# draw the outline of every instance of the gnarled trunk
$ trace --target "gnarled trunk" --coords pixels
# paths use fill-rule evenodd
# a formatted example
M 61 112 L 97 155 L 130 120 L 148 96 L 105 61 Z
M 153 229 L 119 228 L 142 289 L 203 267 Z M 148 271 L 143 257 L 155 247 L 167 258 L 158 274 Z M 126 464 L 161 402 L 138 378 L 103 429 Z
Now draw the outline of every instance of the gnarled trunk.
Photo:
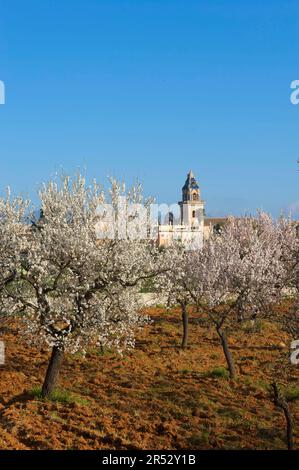
M 41 397 L 45 398 L 49 397 L 53 392 L 56 386 L 58 380 L 59 374 L 63 360 L 64 350 L 54 345 L 52 352 L 45 379 L 43 384 Z
M 183 330 L 183 338 L 182 343 L 181 345 L 182 349 L 186 349 L 188 345 L 189 324 L 189 315 L 187 309 L 187 304 L 184 302 L 180 302 L 182 312 Z
M 225 330 L 221 330 L 221 328 L 217 327 L 216 329 L 221 341 L 221 343 L 226 360 L 228 367 L 230 376 L 233 380 L 236 376 L 236 370 L 234 360 L 228 345 L 227 336 Z
M 281 394 L 279 391 L 278 385 L 275 381 L 272 385 L 273 390 L 274 394 L 274 405 L 283 410 L 285 416 L 286 424 L 287 438 L 287 442 L 288 450 L 294 450 L 293 426 L 293 422 L 289 407 L 289 406 L 286 400 Z

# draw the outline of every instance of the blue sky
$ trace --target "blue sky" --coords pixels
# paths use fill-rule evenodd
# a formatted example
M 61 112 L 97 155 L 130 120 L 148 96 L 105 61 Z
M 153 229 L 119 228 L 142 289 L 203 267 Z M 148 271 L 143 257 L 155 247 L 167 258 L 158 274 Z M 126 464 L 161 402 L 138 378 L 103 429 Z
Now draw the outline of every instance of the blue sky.
M 262 208 L 276 215 L 293 204 L 299 214 L 298 172 L 295 164 L 299 156 L 299 107 L 290 104 L 290 82 L 299 78 L 299 14 L 297 1 L 284 0 L 267 2 L 252 0 L 170 0 L 59 0 L 5 0 L 0 2 L 0 78 L 6 85 L 6 104 L 0 107 L 0 189 L 10 184 L 14 191 L 34 194 L 39 184 L 60 168 L 70 173 L 86 168 L 87 176 L 104 180 L 109 174 L 132 182 L 137 176 L 143 183 L 147 194 L 153 194 L 161 202 L 177 202 L 188 170 L 192 167 L 200 183 L 208 215 L 238 214 Z

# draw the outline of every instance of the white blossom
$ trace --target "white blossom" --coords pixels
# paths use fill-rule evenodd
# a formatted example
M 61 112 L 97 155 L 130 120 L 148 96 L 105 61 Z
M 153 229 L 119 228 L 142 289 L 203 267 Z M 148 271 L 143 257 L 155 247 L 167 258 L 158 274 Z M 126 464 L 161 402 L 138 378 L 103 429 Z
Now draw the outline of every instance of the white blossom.
M 24 224 L 20 224 L 21 212 L 15 206 L 2 209 L 9 221 L 5 221 L 2 228 L 5 233 L 5 243 L 12 246 L 1 259 L 3 280 L 14 271 L 18 271 L 18 281 L 11 290 L 6 289 L 4 303 L 8 311 L 22 310 L 22 332 L 30 342 L 40 345 L 46 344 L 50 347 L 56 346 L 69 352 L 84 351 L 88 345 L 103 343 L 115 346 L 120 351 L 123 347 L 134 346 L 134 336 L 136 327 L 143 325 L 147 320 L 146 316 L 140 314 L 139 292 L 143 282 L 155 276 L 162 268 L 163 256 L 150 240 L 132 241 L 129 236 L 123 239 L 99 239 L 96 231 L 97 209 L 101 204 L 112 203 L 117 212 L 117 197 L 122 194 L 128 202 L 136 203 L 142 201 L 142 193 L 140 185 L 124 194 L 124 186 L 112 179 L 108 195 L 95 183 L 88 187 L 84 178 L 79 175 L 74 181 L 67 177 L 62 178 L 61 182 L 55 180 L 43 185 L 39 193 L 41 212 L 40 217 L 35 217 L 31 227 L 26 227 L 27 235 L 22 241 L 22 257 L 20 253 L 21 243 L 14 244 L 19 232 L 13 226 L 18 224 L 18 230 L 24 230 Z

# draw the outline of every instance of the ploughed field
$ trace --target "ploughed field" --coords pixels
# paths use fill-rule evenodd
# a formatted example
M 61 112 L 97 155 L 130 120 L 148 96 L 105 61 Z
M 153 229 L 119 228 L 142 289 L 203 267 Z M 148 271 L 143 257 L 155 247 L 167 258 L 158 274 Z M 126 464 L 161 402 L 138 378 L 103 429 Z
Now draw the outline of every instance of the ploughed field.
M 90 350 L 85 358 L 80 354 L 66 356 L 60 379 L 60 388 L 51 400 L 41 400 L 38 395 L 38 388 L 42 384 L 50 352 L 37 350 L 27 346 L 17 334 L 16 324 L 9 324 L 1 328 L 0 335 L 6 346 L 6 364 L 0 367 L 0 449 L 229 449 L 285 449 L 285 423 L 283 413 L 274 407 L 268 387 L 272 380 L 271 373 L 273 362 L 286 351 L 284 344 L 290 345 L 287 337 L 274 326 L 264 321 L 251 332 L 250 325 L 241 326 L 239 330 L 229 335 L 229 343 L 237 365 L 238 377 L 234 382 L 227 378 L 223 353 L 216 332 L 203 326 L 199 314 L 191 314 L 189 348 L 184 351 L 180 349 L 182 330 L 179 310 L 166 311 L 162 308 L 152 308 L 147 310 L 153 320 L 152 324 L 137 332 L 136 348 L 121 356 L 110 351 Z M 294 366 L 288 383 L 293 391 L 293 399 L 290 403 L 295 425 L 295 447 L 299 449 L 299 402 L 298 398 L 299 366 Z

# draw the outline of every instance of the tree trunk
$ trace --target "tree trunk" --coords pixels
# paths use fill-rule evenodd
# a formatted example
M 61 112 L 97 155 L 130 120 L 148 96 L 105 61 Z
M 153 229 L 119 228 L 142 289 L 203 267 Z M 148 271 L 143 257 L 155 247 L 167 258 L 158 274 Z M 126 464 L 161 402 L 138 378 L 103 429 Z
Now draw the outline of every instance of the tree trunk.
M 188 345 L 189 324 L 189 317 L 187 309 L 187 306 L 185 302 L 181 302 L 182 317 L 183 325 L 183 338 L 182 343 L 181 345 L 182 349 L 186 349 Z
M 287 442 L 288 450 L 294 450 L 293 426 L 293 422 L 288 403 L 287 402 L 284 397 L 280 394 L 278 386 L 276 382 L 272 383 L 272 387 L 274 392 L 274 405 L 283 410 L 285 416 L 287 432 Z
M 220 328 L 216 328 L 221 341 L 221 343 L 228 367 L 231 380 L 232 378 L 233 380 L 236 376 L 236 370 L 234 360 L 230 350 L 229 349 L 226 332 L 221 330 Z
M 61 366 L 63 361 L 64 351 L 58 347 L 54 345 L 52 352 L 45 379 L 43 384 L 42 391 L 42 397 L 45 398 L 49 397 L 53 392 L 56 386 Z

